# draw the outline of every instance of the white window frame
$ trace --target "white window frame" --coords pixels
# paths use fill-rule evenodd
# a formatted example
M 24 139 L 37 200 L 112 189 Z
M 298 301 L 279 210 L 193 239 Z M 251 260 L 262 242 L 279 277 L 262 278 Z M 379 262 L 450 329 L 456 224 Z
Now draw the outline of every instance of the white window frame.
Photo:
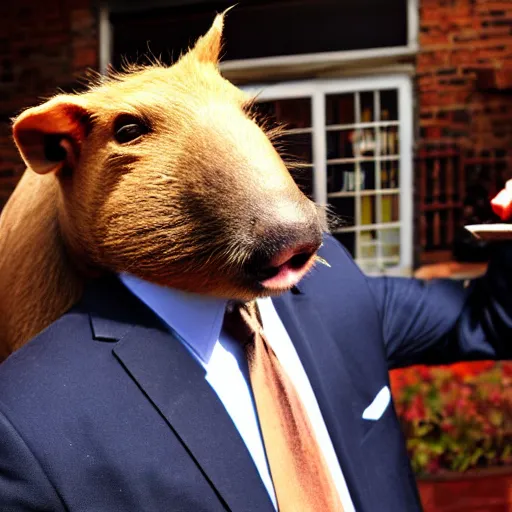
M 368 229 L 376 229 L 400 227 L 400 262 L 397 268 L 385 272 L 388 274 L 411 275 L 413 266 L 413 91 L 411 78 L 407 75 L 398 74 L 396 75 L 363 77 L 347 79 L 311 80 L 286 82 L 275 84 L 246 86 L 241 89 L 263 101 L 272 101 L 297 98 L 311 98 L 312 112 L 312 120 L 313 178 L 313 195 L 316 202 L 321 205 L 328 205 L 327 182 L 327 161 L 325 107 L 325 95 L 393 89 L 398 90 L 398 124 L 400 146 L 399 165 L 399 203 L 400 219 L 396 226 L 391 223 L 370 225 Z
M 98 62 L 99 60 L 99 70 L 101 74 L 106 74 L 110 63 L 112 62 L 113 54 L 113 47 L 112 42 L 113 32 L 110 20 L 110 11 L 105 0 L 100 0 L 98 11 L 98 31 L 99 53 Z

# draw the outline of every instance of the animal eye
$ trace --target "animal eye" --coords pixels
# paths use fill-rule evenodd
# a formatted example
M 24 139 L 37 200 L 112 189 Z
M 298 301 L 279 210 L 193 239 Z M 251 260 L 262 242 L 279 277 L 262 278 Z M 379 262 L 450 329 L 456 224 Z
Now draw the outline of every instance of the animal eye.
M 123 144 L 130 142 L 148 133 L 149 129 L 148 125 L 141 119 L 131 115 L 121 115 L 116 120 L 114 124 L 114 135 L 117 142 Z

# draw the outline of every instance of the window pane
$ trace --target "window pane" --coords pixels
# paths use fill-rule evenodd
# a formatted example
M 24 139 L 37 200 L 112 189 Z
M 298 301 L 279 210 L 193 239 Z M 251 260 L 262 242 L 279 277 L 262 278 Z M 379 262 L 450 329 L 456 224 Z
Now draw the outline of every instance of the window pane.
M 329 201 L 331 207 L 331 211 L 334 215 L 338 217 L 340 223 L 339 227 L 353 226 L 355 221 L 355 199 L 352 197 L 343 197 L 341 198 L 331 198 Z
M 254 105 L 254 109 L 262 116 L 275 118 L 275 110 L 276 102 L 274 101 L 260 101 Z
M 361 199 L 361 225 L 376 224 L 376 206 L 375 204 L 376 200 L 376 196 L 362 196 Z
M 326 133 L 327 147 L 327 159 L 354 158 L 354 150 L 353 146 L 355 131 L 353 130 L 343 130 L 339 131 L 329 131 Z
M 373 128 L 366 128 L 364 129 L 359 129 L 355 131 L 355 135 L 353 136 L 354 146 L 354 152 L 356 156 L 365 157 L 370 157 L 375 155 L 376 151 L 376 143 L 377 145 L 375 129 Z
M 361 258 L 364 259 L 375 259 L 377 256 L 377 248 L 375 243 L 368 243 L 370 244 L 365 244 L 361 245 Z
M 294 98 L 281 100 L 264 102 L 259 102 L 255 107 L 263 116 L 272 118 L 273 122 L 284 123 L 288 129 L 311 128 L 311 98 Z
M 327 165 L 327 189 L 328 193 L 345 192 L 351 192 L 355 190 L 355 177 L 354 164 L 340 164 L 336 165 Z
M 354 193 L 358 184 L 359 189 L 364 191 L 371 190 L 375 190 L 375 162 L 364 162 L 360 164 L 360 172 L 358 173 L 355 164 L 336 164 L 327 166 L 327 185 L 328 193 L 339 193 L 337 192 Z M 359 183 L 355 182 L 358 178 Z
M 361 270 L 365 273 L 377 273 L 382 271 L 382 267 L 378 265 L 376 261 L 368 260 L 361 260 L 357 262 Z
M 398 156 L 400 151 L 399 144 L 398 126 L 387 126 L 379 129 L 380 143 L 380 154 L 383 156 Z
M 300 98 L 271 101 L 263 101 L 256 104 L 255 108 L 259 114 L 261 119 L 265 119 L 269 127 L 284 123 L 287 130 L 281 135 L 277 144 L 278 150 L 285 163 L 289 164 L 290 172 L 300 189 L 313 200 L 312 140 L 311 119 L 311 98 Z M 306 133 L 301 133 L 302 129 Z
M 295 99 L 280 100 L 276 102 L 276 117 L 278 121 L 286 123 L 288 128 L 307 128 L 311 127 L 311 98 L 293 98 Z
M 373 231 L 364 231 L 360 232 L 360 239 L 359 246 L 360 244 L 361 253 L 359 256 L 363 259 L 375 259 L 377 256 L 377 235 L 376 231 L 372 230 Z
M 395 256 L 399 256 L 400 235 L 400 231 L 397 227 L 396 229 L 385 229 L 379 230 L 379 237 L 382 247 L 382 256 L 385 258 L 389 258 Z
M 360 117 L 360 121 L 363 123 L 367 123 L 375 121 L 374 104 L 374 92 L 370 92 L 366 91 L 360 93 L 360 106 L 361 110 Z
M 399 196 L 397 193 L 392 195 L 383 195 L 381 198 L 381 222 L 384 223 L 391 222 L 395 222 L 400 220 L 399 211 Z
M 354 96 L 353 92 L 348 94 L 332 95 L 326 95 L 326 125 L 355 124 L 355 107 Z
M 372 191 L 376 189 L 375 178 L 375 162 L 371 161 L 365 161 L 360 163 L 360 190 L 365 191 Z
M 382 249 L 384 258 L 399 257 L 400 255 L 400 246 L 397 244 L 383 244 Z
M 295 134 L 292 133 L 288 134 L 284 134 L 280 139 L 279 145 L 282 149 L 278 150 L 285 161 L 290 160 L 293 162 L 298 161 L 304 163 L 312 163 L 312 135 L 308 133 Z
M 380 121 L 398 121 L 398 91 L 395 89 L 391 89 L 389 90 L 380 90 L 380 106 L 381 110 L 380 115 Z
M 290 169 L 290 173 L 297 184 L 304 194 L 308 196 L 310 199 L 314 200 L 313 193 L 313 172 L 314 172 L 312 167 L 294 167 Z
M 381 188 L 386 189 L 388 188 L 391 189 L 399 188 L 399 160 L 393 161 L 385 160 L 380 162 L 381 172 Z

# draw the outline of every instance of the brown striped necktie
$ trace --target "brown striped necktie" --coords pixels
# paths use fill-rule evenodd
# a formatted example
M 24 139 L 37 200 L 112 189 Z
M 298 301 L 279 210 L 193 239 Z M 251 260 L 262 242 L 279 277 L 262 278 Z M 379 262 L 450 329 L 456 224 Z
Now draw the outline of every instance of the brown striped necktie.
M 228 308 L 224 322 L 224 329 L 244 345 L 248 363 L 251 386 L 255 400 L 258 417 L 280 512 L 343 512 L 343 507 L 331 474 L 318 444 L 307 414 L 295 388 L 281 365 L 264 334 L 258 308 L 255 302 L 236 304 Z

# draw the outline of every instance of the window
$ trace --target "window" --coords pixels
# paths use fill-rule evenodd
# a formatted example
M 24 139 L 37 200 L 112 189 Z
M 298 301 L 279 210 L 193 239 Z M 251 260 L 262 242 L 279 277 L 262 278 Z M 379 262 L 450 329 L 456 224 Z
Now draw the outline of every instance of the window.
M 282 83 L 268 86 L 249 87 L 245 89 L 258 95 L 258 106 L 261 111 L 286 125 L 284 145 L 285 159 L 290 158 L 303 162 L 298 169 L 292 171 L 299 186 L 319 204 L 327 205 L 334 218 L 330 230 L 351 253 L 364 271 L 370 274 L 394 273 L 408 274 L 412 267 L 412 96 L 410 78 L 403 76 L 389 76 L 349 80 L 340 79 Z

